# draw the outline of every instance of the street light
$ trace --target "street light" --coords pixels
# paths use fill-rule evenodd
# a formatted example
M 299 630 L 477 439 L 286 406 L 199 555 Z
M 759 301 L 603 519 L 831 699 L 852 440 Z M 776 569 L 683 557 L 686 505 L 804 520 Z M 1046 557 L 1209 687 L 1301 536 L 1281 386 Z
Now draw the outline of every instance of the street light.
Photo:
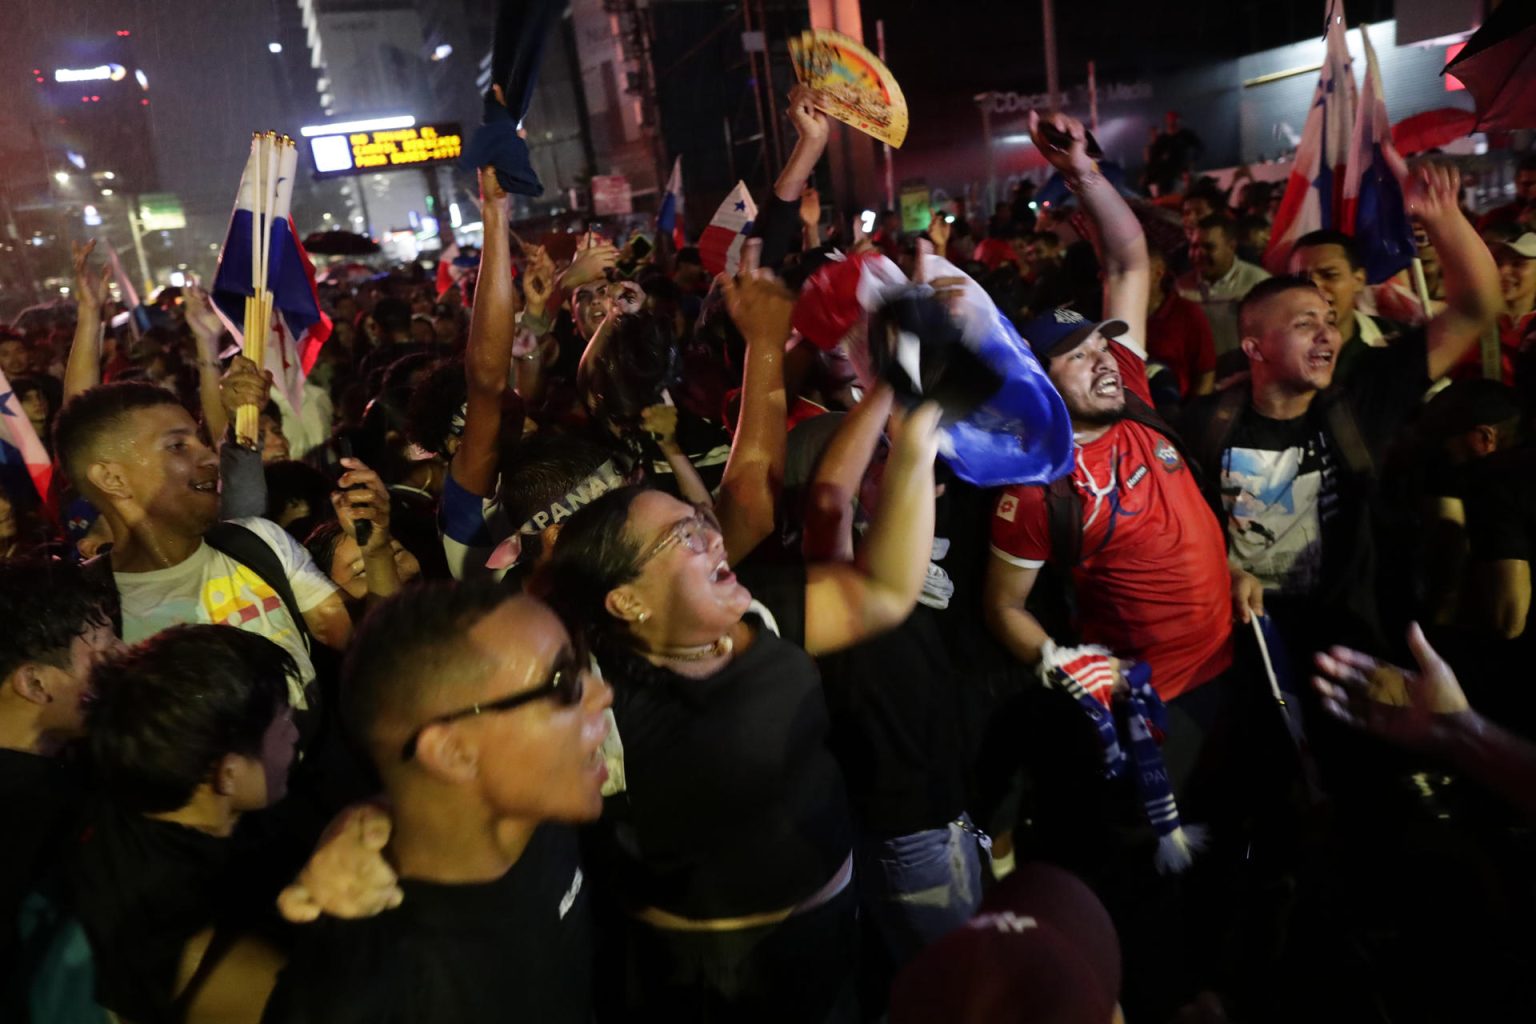
M 102 173 L 102 177 L 106 180 L 115 180 L 115 173 L 110 171 L 106 171 Z
M 54 173 L 54 179 L 60 186 L 67 185 L 69 181 L 69 175 L 65 172 L 61 170 Z
M 283 47 L 281 43 L 276 41 L 268 43 L 268 49 L 271 54 L 279 54 L 283 51 Z

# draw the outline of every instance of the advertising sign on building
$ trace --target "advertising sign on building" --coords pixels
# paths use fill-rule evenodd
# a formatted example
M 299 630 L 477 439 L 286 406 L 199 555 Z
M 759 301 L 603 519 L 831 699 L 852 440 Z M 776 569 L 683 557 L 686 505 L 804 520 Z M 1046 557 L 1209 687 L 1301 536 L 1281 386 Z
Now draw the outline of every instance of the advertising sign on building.
M 630 184 L 624 175 L 602 175 L 591 178 L 592 207 L 594 215 L 601 217 L 625 215 L 634 212 Z

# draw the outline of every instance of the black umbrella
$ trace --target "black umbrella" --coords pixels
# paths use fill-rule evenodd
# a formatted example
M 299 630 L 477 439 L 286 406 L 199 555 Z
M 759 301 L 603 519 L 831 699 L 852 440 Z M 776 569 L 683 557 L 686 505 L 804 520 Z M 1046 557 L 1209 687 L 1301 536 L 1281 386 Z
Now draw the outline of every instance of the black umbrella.
M 303 239 L 303 246 L 306 252 L 316 255 L 353 256 L 373 254 L 380 252 L 380 246 L 369 237 L 343 230 L 333 230 L 313 233 Z
M 1536 4 L 1528 0 L 1507 0 L 1494 10 L 1456 58 L 1443 70 L 1461 81 L 1475 98 L 1478 117 L 1476 131 L 1504 131 L 1536 127 L 1536 54 Z

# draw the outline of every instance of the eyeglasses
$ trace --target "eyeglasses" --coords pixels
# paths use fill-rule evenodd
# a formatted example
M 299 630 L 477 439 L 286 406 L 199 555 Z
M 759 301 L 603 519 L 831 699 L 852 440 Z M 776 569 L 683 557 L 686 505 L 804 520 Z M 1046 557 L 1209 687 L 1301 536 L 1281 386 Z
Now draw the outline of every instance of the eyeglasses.
M 709 550 L 709 533 L 721 534 L 721 526 L 712 507 L 696 505 L 694 514 L 673 524 L 635 563 L 635 571 L 638 572 L 651 561 L 674 546 L 682 544 L 695 554 L 703 554 Z
M 543 685 L 533 689 L 522 691 L 497 700 L 434 717 L 419 727 L 406 741 L 402 749 L 401 761 L 409 761 L 413 759 L 421 734 L 428 728 L 483 714 L 506 712 L 540 699 L 553 698 L 560 707 L 573 707 L 580 703 L 584 695 L 586 660 L 568 649 Z

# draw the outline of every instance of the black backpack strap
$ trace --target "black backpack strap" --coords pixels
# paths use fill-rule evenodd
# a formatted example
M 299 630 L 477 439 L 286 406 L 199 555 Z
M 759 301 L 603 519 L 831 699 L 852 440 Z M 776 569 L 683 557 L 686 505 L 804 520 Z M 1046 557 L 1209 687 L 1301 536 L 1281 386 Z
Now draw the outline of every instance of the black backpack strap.
M 1196 440 L 1195 459 L 1207 476 L 1219 481 L 1222 462 L 1222 454 L 1242 412 L 1251 404 L 1249 388 L 1245 382 L 1231 386 L 1220 392 L 1211 416 L 1204 426 Z
M 1326 402 L 1325 417 L 1330 434 L 1338 446 L 1345 465 L 1353 477 L 1367 480 L 1375 478 L 1375 463 L 1361 432 L 1350 402 L 1341 395 L 1325 392 L 1319 397 Z
M 1051 551 L 1050 562 L 1064 569 L 1075 567 L 1081 559 L 1083 538 L 1082 503 L 1069 473 L 1044 486 Z
M 279 596 L 288 610 L 308 650 L 313 650 L 313 639 L 280 560 L 277 555 L 261 536 L 253 531 L 234 522 L 225 521 L 218 523 L 204 535 L 204 540 L 216 550 L 234 559 L 253 571 Z

